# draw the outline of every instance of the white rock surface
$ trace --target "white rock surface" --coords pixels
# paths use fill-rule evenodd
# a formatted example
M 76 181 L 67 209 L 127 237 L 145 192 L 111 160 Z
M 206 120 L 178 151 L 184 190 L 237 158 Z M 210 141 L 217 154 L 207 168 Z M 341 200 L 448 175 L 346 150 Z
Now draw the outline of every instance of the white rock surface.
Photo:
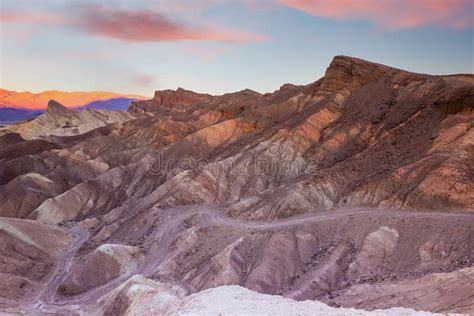
M 166 315 L 205 315 L 209 316 L 216 315 L 263 315 L 274 316 L 279 315 L 283 316 L 292 315 L 377 315 L 437 315 L 429 312 L 421 312 L 410 309 L 400 308 L 393 308 L 385 310 L 366 311 L 354 309 L 339 308 L 331 307 L 323 303 L 316 301 L 303 301 L 299 302 L 291 299 L 273 295 L 260 294 L 239 286 L 224 286 L 203 291 L 186 297 L 169 309 Z

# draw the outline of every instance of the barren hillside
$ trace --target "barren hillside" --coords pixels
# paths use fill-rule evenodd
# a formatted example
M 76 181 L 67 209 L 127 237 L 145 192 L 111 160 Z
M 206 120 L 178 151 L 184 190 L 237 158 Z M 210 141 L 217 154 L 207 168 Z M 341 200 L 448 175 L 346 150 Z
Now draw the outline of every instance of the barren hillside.
M 115 315 L 140 314 L 193 313 L 194 304 L 209 297 L 220 297 L 218 289 L 199 293 L 205 289 L 236 285 L 264 294 L 279 295 L 299 301 L 318 300 L 331 306 L 369 310 L 402 307 L 421 311 L 474 313 L 474 128 L 474 75 L 433 76 L 413 73 L 345 56 L 335 56 L 322 79 L 304 86 L 286 84 L 273 93 L 260 94 L 250 89 L 218 96 L 196 93 L 185 89 L 157 91 L 153 99 L 133 103 L 127 111 L 86 110 L 78 113 L 50 100 L 48 110 L 37 118 L 0 130 L 0 284 L 0 309 L 6 312 Z M 238 287 L 222 288 L 222 298 L 234 294 L 263 305 L 267 296 L 253 296 Z M 298 303 L 275 296 L 275 304 L 300 304 L 302 315 L 312 308 L 339 312 L 316 302 Z

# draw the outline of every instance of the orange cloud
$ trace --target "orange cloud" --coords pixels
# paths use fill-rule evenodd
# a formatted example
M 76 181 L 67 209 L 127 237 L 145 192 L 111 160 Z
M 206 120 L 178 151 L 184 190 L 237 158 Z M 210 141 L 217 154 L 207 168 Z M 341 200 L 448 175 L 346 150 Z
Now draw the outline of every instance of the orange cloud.
M 470 0 L 279 0 L 282 5 L 300 10 L 313 15 L 342 20 L 366 20 L 393 30 L 411 28 L 430 25 L 435 25 L 453 28 L 465 28 L 474 26 L 474 1 Z

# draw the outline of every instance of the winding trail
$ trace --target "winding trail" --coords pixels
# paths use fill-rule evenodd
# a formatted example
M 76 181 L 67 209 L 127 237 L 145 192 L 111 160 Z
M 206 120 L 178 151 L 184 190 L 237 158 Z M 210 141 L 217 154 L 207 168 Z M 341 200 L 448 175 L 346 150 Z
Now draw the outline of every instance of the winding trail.
M 55 295 L 60 285 L 68 275 L 77 252 L 89 237 L 89 232 L 78 227 L 74 227 L 68 231 L 73 235 L 74 240 L 67 251 L 65 253 L 59 260 L 55 266 L 49 274 L 49 277 L 42 290 L 29 300 L 25 302 L 25 306 L 29 306 L 29 310 L 34 311 L 41 310 L 42 312 L 65 313 L 71 313 L 71 308 L 77 311 L 75 306 L 69 306 L 66 308 L 58 308 L 58 307 L 55 301 Z
M 133 273 L 123 275 L 89 291 L 69 298 L 56 298 L 57 289 L 66 278 L 72 266 L 76 253 L 89 237 L 89 233 L 79 227 L 75 227 L 70 230 L 75 239 L 69 249 L 57 263 L 45 288 L 38 293 L 34 300 L 36 304 L 31 304 L 31 310 L 40 310 L 44 312 L 72 314 L 94 314 L 98 299 L 119 286 L 134 274 L 139 274 L 149 277 L 154 274 L 169 252 L 171 246 L 179 233 L 178 228 L 183 221 L 197 215 L 202 216 L 201 223 L 222 226 L 228 226 L 240 229 L 267 230 L 285 228 L 301 225 L 309 225 L 314 222 L 340 219 L 350 216 L 367 216 L 386 219 L 397 218 L 409 219 L 414 217 L 419 218 L 462 218 L 474 222 L 474 214 L 465 212 L 439 212 L 435 211 L 391 209 L 345 208 L 314 212 L 310 212 L 294 217 L 276 220 L 271 222 L 253 221 L 231 218 L 226 216 L 223 208 L 206 205 L 191 205 L 165 209 L 159 225 L 155 230 L 159 233 L 160 238 L 156 246 L 149 250 L 145 264 Z M 168 275 L 164 274 L 158 277 L 182 287 L 190 293 L 194 290 Z
M 474 214 L 460 210 L 459 211 L 447 212 L 427 210 L 395 209 L 378 209 L 358 207 L 351 207 L 332 209 L 324 211 L 306 212 L 304 214 L 282 219 L 278 219 L 270 222 L 260 221 L 250 221 L 233 218 L 226 216 L 223 209 L 205 205 L 193 206 L 177 207 L 170 210 L 180 213 L 171 220 L 175 223 L 195 215 L 210 215 L 209 222 L 221 225 L 230 226 L 243 229 L 255 229 L 264 230 L 289 227 L 307 224 L 314 222 L 338 219 L 350 216 L 359 216 L 363 215 L 368 216 L 388 218 L 403 218 L 407 219 L 415 217 L 438 218 L 464 218 L 468 220 L 474 220 Z

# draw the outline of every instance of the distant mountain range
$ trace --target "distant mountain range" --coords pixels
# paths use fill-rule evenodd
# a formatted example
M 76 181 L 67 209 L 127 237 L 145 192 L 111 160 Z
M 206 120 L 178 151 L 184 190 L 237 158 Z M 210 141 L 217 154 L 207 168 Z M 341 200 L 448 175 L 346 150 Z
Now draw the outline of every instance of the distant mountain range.
M 74 109 L 68 108 L 52 99 L 48 104 L 47 109 L 35 117 L 19 123 L 7 126 L 8 132 L 17 133 L 26 139 L 52 135 L 59 136 L 71 136 L 81 134 L 100 127 L 115 123 L 125 122 L 134 119 L 135 115 L 130 111 L 111 111 L 95 108 L 93 103 L 92 108 L 87 108 L 83 107 Z M 100 107 L 102 101 L 97 101 L 96 105 Z
M 39 93 L 23 92 L 18 92 L 4 89 L 0 89 L 0 122 L 4 124 L 17 122 L 35 117 L 43 113 L 46 109 L 48 102 L 53 99 L 56 100 L 68 108 L 83 109 L 93 108 L 111 110 L 126 110 L 131 103 L 135 101 L 147 99 L 147 97 L 136 95 L 132 95 L 98 91 L 86 92 L 68 92 L 52 90 Z

